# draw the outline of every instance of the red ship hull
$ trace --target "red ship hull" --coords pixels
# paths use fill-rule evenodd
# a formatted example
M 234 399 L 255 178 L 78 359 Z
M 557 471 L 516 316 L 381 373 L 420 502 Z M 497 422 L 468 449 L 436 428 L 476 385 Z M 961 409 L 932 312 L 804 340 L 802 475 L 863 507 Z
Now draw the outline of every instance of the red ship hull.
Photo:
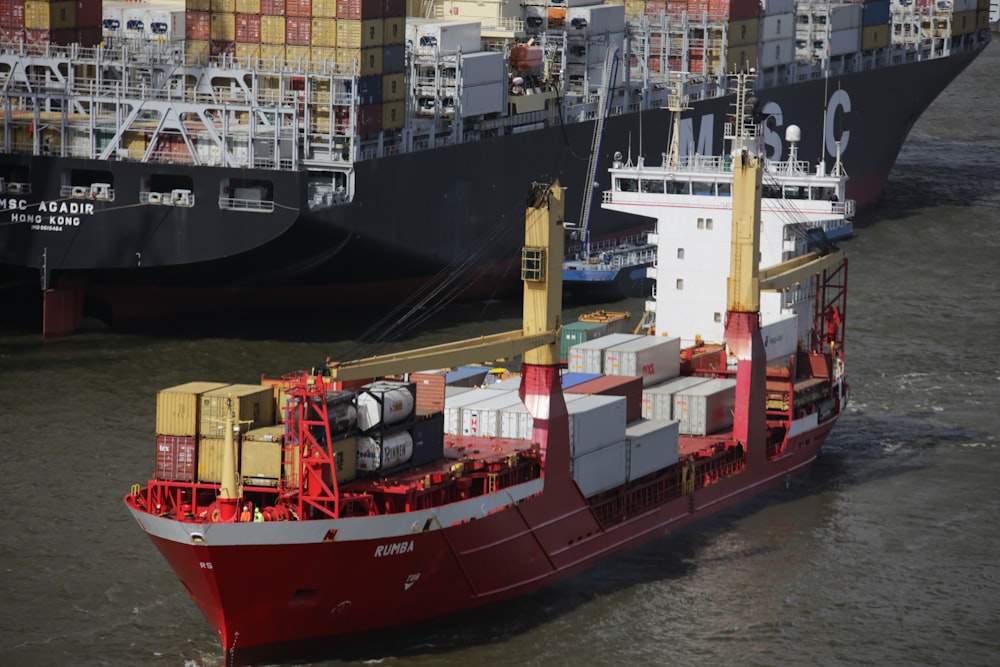
M 813 463 L 836 418 L 832 418 L 786 442 L 787 455 L 769 461 L 761 471 L 749 469 L 605 528 L 570 478 L 546 479 L 543 491 L 508 510 L 491 513 L 477 520 L 438 530 L 393 537 L 323 542 L 324 533 L 351 519 L 295 523 L 221 525 L 236 544 L 225 546 L 197 545 L 169 538 L 177 523 L 133 511 L 217 633 L 233 664 L 250 664 L 291 655 L 320 655 L 358 646 L 372 631 L 415 624 L 427 619 L 454 614 L 532 592 L 583 571 L 616 552 L 631 549 L 775 487 Z M 307 540 L 306 532 L 315 536 L 306 543 L 282 543 L 282 539 Z M 272 529 L 273 535 L 260 535 L 262 529 Z

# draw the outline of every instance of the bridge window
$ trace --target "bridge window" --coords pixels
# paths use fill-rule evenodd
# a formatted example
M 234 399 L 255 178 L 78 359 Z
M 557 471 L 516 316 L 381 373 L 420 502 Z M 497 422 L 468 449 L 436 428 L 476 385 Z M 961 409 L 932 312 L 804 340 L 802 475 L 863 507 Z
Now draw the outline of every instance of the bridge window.
M 664 193 L 665 189 L 663 180 L 652 180 L 642 179 L 640 182 L 640 188 L 643 193 Z
M 714 183 L 708 182 L 702 182 L 694 181 L 692 184 L 692 192 L 696 195 L 705 195 L 710 196 L 714 195 Z
M 809 188 L 806 186 L 785 186 L 785 197 L 788 199 L 809 199 Z
M 677 251 L 677 259 L 682 260 L 684 259 L 685 252 L 684 248 L 678 248 Z
M 671 180 L 666 182 L 666 190 L 668 194 L 689 194 L 688 182 L 674 181 Z
M 678 278 L 677 280 L 676 278 L 676 289 L 680 291 L 684 289 L 684 282 L 682 278 Z
M 625 192 L 638 192 L 638 183 L 636 178 L 617 178 L 617 190 Z
M 723 183 L 717 183 L 718 193 L 719 196 L 731 196 L 731 183 L 727 182 Z

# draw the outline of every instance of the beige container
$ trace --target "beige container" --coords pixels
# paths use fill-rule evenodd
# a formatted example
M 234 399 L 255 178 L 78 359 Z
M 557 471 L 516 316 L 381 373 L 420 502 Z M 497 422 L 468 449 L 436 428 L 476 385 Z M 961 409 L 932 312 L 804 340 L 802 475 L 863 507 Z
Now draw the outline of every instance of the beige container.
M 404 126 L 405 118 L 405 101 L 396 101 L 394 102 L 385 102 L 382 106 L 382 130 L 388 130 L 400 129 Z
M 388 46 L 404 44 L 405 40 L 405 26 L 406 24 L 405 17 L 392 17 L 383 20 L 383 41 L 384 45 Z
M 873 25 L 862 28 L 862 51 L 869 51 L 875 49 L 888 48 L 890 40 L 890 27 L 887 23 L 882 25 Z
M 406 91 L 405 90 L 405 75 L 402 73 L 388 74 L 383 76 L 382 98 L 384 103 L 400 101 L 405 100 Z
M 123 142 L 127 149 L 129 160 L 142 160 L 145 154 L 147 146 L 147 138 L 145 133 L 141 132 L 126 132 L 123 136 Z
M 183 436 L 197 436 L 200 422 L 200 397 L 204 393 L 225 387 L 226 383 L 195 381 L 164 389 L 157 392 L 156 406 L 156 433 L 160 435 Z
M 235 12 L 245 14 L 260 14 L 260 0 L 235 0 Z
M 314 17 L 312 21 L 311 42 L 314 47 L 337 47 L 337 19 L 317 18 Z
M 284 45 L 286 37 L 285 17 L 281 16 L 277 16 L 261 15 L 261 43 L 265 44 Z
M 243 437 L 241 447 L 240 469 L 244 484 L 249 484 L 259 486 L 277 486 L 281 469 L 284 435 L 284 426 L 271 426 L 249 431 Z
M 235 41 L 236 37 L 236 30 L 235 13 L 211 13 L 210 36 L 212 40 L 221 41 Z
M 264 65 L 269 65 L 273 62 L 280 66 L 285 57 L 285 46 L 282 44 L 270 44 L 262 43 L 260 46 L 261 59 Z
M 727 50 L 727 68 L 730 73 L 742 72 L 758 66 L 758 47 L 755 45 L 743 45 L 745 46 L 729 47 Z
M 264 426 L 274 425 L 274 399 L 271 386 L 235 384 L 207 392 L 201 395 L 200 435 L 211 437 L 221 437 L 226 420 L 227 402 L 230 398 L 234 401 L 235 412 L 241 432 Z
M 211 0 L 186 0 L 185 5 L 185 9 L 193 11 L 211 11 Z
M 329 18 L 337 18 L 337 0 L 313 0 L 312 5 L 312 17 Z
M 209 57 L 210 49 L 210 42 L 207 40 L 185 40 L 185 55 L 187 63 L 191 63 L 200 59 L 203 61 Z
M 319 63 L 325 66 L 328 66 L 336 62 L 337 56 L 337 49 L 333 47 L 327 47 L 313 46 L 311 59 L 313 63 Z M 327 93 L 327 99 L 329 99 L 329 93 Z
M 35 0 L 24 0 L 24 27 L 28 29 L 47 30 L 70 28 L 76 27 L 76 2 L 72 0 L 62 0 L 54 2 Z
M 285 62 L 296 65 L 300 63 L 304 65 L 310 63 L 312 47 L 308 46 L 286 45 L 285 50 Z
M 336 476 L 337 484 L 345 484 L 357 478 L 357 437 L 353 436 L 336 442 L 332 446 Z M 284 475 L 287 483 L 290 487 L 297 488 L 301 486 L 298 476 L 299 454 L 296 450 L 292 455 L 292 462 L 284 464 Z
M 251 58 L 259 57 L 260 45 L 256 43 L 248 43 L 236 42 L 235 55 L 237 60 L 244 61 Z
M 337 46 L 344 48 L 368 48 L 383 45 L 383 19 L 368 19 L 364 20 L 352 19 L 337 19 Z
M 201 483 L 220 483 L 222 478 L 222 469 L 224 438 L 200 436 L 198 440 L 197 453 L 197 481 Z
M 379 46 L 378 47 L 366 48 L 360 50 L 359 63 L 360 70 L 358 75 L 362 77 L 380 75 L 383 73 L 383 47 Z
M 756 46 L 759 40 L 759 32 L 760 22 L 758 18 L 753 18 L 739 21 L 733 21 L 728 24 L 727 35 L 727 43 L 729 47 L 750 45 L 751 46 Z
M 237 0 L 210 0 L 210 10 L 214 13 L 235 13 L 236 11 Z

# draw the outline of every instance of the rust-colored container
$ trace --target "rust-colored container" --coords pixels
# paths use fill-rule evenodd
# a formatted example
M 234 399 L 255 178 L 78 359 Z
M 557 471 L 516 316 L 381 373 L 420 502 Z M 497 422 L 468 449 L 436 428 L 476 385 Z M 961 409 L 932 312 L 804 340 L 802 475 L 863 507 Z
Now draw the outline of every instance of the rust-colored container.
M 383 17 L 406 17 L 406 0 L 384 0 L 383 7 Z
M 337 18 L 367 19 L 374 18 L 382 18 L 384 9 L 384 0 L 338 0 L 337 5 Z
M 0 29 L 7 29 L 18 30 L 24 28 L 25 13 L 24 0 L 0 0 Z M 5 35 L 0 35 L 6 37 Z
M 632 422 L 642 417 L 642 376 L 618 376 L 606 375 L 573 386 L 566 389 L 566 393 L 612 396 L 623 396 L 626 400 L 626 422 Z
M 98 28 L 102 27 L 102 3 L 91 0 L 75 0 L 76 8 L 76 27 L 81 29 Z
M 357 110 L 357 129 L 359 134 L 364 135 L 378 133 L 382 128 L 382 104 L 360 105 Z
M 261 18 L 259 14 L 235 14 L 235 38 L 237 42 L 255 44 L 260 42 L 261 36 Z
M 444 409 L 445 391 L 445 374 L 441 372 L 424 372 L 420 373 L 411 373 L 408 379 L 415 384 L 416 392 L 415 408 L 419 412 L 439 412 Z
M 299 17 L 310 18 L 312 15 L 312 0 L 285 0 L 286 11 L 286 17 Z
M 236 50 L 236 46 L 237 42 L 234 40 L 210 40 L 210 56 L 215 57 L 230 56 L 235 58 Z
M 287 16 L 285 20 L 286 26 L 286 36 L 285 40 L 286 46 L 309 46 L 311 43 L 311 34 L 312 22 L 311 18 L 307 18 Z
M 156 448 L 154 478 L 159 480 L 193 482 L 196 462 L 196 439 L 192 436 L 156 435 Z
M 260 0 L 261 7 L 260 11 L 262 15 L 273 16 L 285 16 L 286 12 L 286 4 L 285 0 Z
M 185 15 L 185 40 L 206 40 L 210 39 L 211 29 L 211 14 L 208 12 L 188 10 Z

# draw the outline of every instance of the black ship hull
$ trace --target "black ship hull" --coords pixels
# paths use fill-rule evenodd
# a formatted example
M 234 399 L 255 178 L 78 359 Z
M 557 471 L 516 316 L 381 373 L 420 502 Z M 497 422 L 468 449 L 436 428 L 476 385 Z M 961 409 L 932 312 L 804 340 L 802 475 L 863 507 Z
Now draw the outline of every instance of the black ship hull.
M 593 131 L 593 120 L 488 138 L 478 141 L 354 163 L 355 193 L 350 203 L 318 206 L 308 199 L 309 171 L 257 170 L 10 154 L 0 155 L 0 168 L 10 181 L 27 176 L 31 193 L 3 195 L 4 224 L 0 226 L 0 265 L 45 288 L 69 287 L 87 295 L 86 308 L 116 321 L 199 309 L 218 309 L 220 289 L 236 307 L 291 303 L 297 298 L 328 306 L 356 303 L 393 303 L 435 276 L 469 273 L 462 283 L 465 296 L 479 299 L 516 290 L 518 275 L 512 264 L 519 252 L 523 210 L 520 197 L 534 181 L 557 179 L 568 188 L 567 218 L 577 219 Z M 803 129 L 798 158 L 814 162 L 824 155 L 829 168 L 839 140 L 851 195 L 861 207 L 877 200 L 906 136 L 923 111 L 979 53 L 971 49 L 952 56 L 856 72 L 842 77 L 801 81 L 759 91 L 759 110 L 772 117 L 768 144 L 772 159 L 788 158 L 784 130 L 793 123 Z M 609 187 L 606 169 L 615 153 L 656 164 L 667 147 L 669 114 L 665 109 L 611 116 L 607 121 L 598 178 L 601 188 Z M 682 138 L 687 153 L 719 154 L 731 97 L 691 101 Z M 221 209 L 225 181 L 251 178 L 268 182 L 273 205 L 268 211 Z M 195 204 L 189 207 L 154 205 L 139 200 L 143 182 L 171 177 L 189 179 Z M 96 171 L 113 181 L 114 201 L 77 202 L 65 196 L 67 173 Z M 603 210 L 596 203 L 592 209 L 592 237 L 607 237 L 635 231 L 635 218 Z M 630 102 L 622 97 L 611 105 L 625 107 Z

